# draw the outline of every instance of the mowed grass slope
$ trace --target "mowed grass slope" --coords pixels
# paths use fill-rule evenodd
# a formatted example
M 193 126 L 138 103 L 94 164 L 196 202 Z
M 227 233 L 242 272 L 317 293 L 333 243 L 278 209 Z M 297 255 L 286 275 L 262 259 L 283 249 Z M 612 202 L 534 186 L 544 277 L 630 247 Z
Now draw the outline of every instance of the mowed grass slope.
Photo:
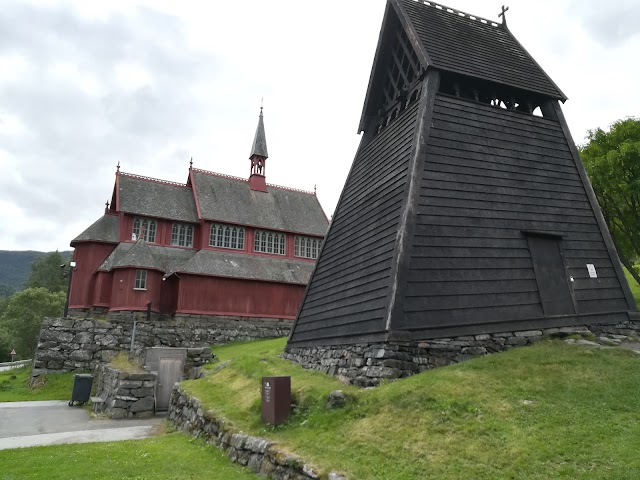
M 282 339 L 218 347 L 214 350 L 221 360 L 230 363 L 204 379 L 183 382 L 183 387 L 206 404 L 208 409 L 229 419 L 236 428 L 277 441 L 286 449 L 303 457 L 325 472 L 335 469 L 348 475 L 350 479 L 455 479 L 548 478 L 615 479 L 640 478 L 640 357 L 628 351 L 570 346 L 560 341 L 551 341 L 434 370 L 373 389 L 362 390 L 342 385 L 335 379 L 316 372 L 308 371 L 279 358 L 286 341 Z M 298 406 L 289 422 L 277 428 L 263 426 L 260 421 L 260 380 L 263 375 L 291 375 L 294 394 Z M 351 398 L 347 407 L 339 410 L 326 410 L 326 396 L 334 389 L 343 389 Z
M 636 281 L 631 275 L 627 269 L 623 267 L 627 281 L 630 287 L 632 293 L 635 299 L 638 306 L 640 306 L 640 286 Z
M 174 433 L 143 440 L 103 443 L 61 445 L 0 451 L 0 480 L 77 480 L 95 480 L 148 479 L 167 480 L 171 479 L 200 480 L 250 480 L 259 478 L 248 470 L 230 462 L 222 451 L 179 433 Z
M 31 369 L 29 366 L 0 372 L 0 402 L 29 401 L 54 400 L 70 400 L 72 391 L 74 378 L 72 373 L 43 375 L 36 379 L 32 389 L 29 385 L 29 378 L 31 373 Z

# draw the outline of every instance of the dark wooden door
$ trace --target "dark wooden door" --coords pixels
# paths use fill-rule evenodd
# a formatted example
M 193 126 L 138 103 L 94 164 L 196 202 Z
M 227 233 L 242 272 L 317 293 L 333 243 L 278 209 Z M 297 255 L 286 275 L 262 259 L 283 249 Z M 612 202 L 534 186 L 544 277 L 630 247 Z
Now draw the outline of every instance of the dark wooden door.
M 575 308 L 559 244 L 559 237 L 549 237 L 530 235 L 528 241 L 542 305 L 545 316 L 575 313 Z
M 158 381 L 156 396 L 156 410 L 161 411 L 168 410 L 171 393 L 175 384 L 181 380 L 182 376 L 182 360 L 179 358 L 165 358 L 161 357 L 159 360 Z

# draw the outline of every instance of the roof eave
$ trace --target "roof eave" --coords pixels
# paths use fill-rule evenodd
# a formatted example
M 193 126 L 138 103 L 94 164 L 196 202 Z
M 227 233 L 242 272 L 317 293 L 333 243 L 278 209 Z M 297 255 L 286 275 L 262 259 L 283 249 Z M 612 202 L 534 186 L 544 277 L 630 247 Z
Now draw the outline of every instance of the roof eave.
M 401 5 L 398 0 L 388 0 L 380 32 L 366 94 L 362 113 L 357 134 L 359 134 L 364 131 L 367 121 L 369 106 L 371 99 L 374 82 L 378 73 L 378 64 L 380 61 L 383 40 L 389 29 L 388 23 L 392 10 L 400 22 L 411 44 L 415 50 L 419 60 L 424 70 L 433 64 L 427 52 L 422 44 L 419 40 L 416 30 L 411 22 L 407 13 Z

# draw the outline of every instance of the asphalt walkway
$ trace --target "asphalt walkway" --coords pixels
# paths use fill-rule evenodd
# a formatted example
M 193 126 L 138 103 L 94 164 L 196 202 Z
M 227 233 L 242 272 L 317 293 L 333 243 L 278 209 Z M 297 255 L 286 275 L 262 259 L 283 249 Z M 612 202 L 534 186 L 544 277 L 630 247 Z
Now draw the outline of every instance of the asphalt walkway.
M 0 402 L 0 450 L 15 448 L 72 443 L 106 442 L 124 440 L 145 438 L 153 435 L 153 428 L 164 420 L 164 416 L 157 416 L 149 419 L 131 420 L 92 419 L 86 410 L 77 406 L 69 407 L 67 401 L 38 401 L 34 402 Z

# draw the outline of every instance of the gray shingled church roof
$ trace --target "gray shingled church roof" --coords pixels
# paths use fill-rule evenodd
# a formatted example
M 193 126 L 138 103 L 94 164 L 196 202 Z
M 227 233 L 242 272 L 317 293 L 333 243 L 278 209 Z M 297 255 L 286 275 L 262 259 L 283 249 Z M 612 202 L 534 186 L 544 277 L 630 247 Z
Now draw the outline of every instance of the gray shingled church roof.
M 558 99 L 566 100 L 566 97 L 505 26 L 454 10 L 446 7 L 438 8 L 435 3 L 427 4 L 421 1 L 409 0 L 399 0 L 399 4 L 405 9 L 412 24 L 434 67 L 523 89 L 529 91 L 534 91 Z
M 268 186 L 268 193 L 251 190 L 248 183 L 244 180 L 221 176 L 193 169 L 193 175 L 201 216 L 205 219 L 244 225 L 253 225 L 261 228 L 282 230 L 321 236 L 325 235 L 328 225 L 327 219 L 315 195 L 305 192 L 285 189 L 280 187 Z
M 184 273 L 249 279 L 299 284 L 307 284 L 314 266 L 312 262 L 296 261 L 279 258 L 204 250 L 197 252 L 193 250 L 153 245 L 148 244 L 141 239 L 134 243 L 120 243 L 97 270 L 104 271 L 109 271 L 115 268 L 132 267 L 136 268 L 155 269 L 169 275 L 173 273 Z
M 266 137 L 263 118 L 262 108 L 261 108 L 258 125 L 256 131 L 252 148 L 251 153 L 249 158 L 255 155 L 261 156 L 267 158 L 268 156 L 267 148 Z
M 78 236 L 72 240 L 71 244 L 82 241 L 98 241 L 110 243 L 117 243 L 119 240 L 119 231 L 118 216 L 106 214 L 101 217 Z
M 175 271 L 179 273 L 188 273 L 204 275 L 211 275 L 287 283 L 303 284 L 307 283 L 314 267 L 314 263 L 277 258 L 206 250 L 201 250 L 183 266 Z
M 188 187 L 176 184 L 138 177 L 122 172 L 119 177 L 119 210 L 125 212 L 143 216 L 156 217 L 185 222 L 198 223 L 197 212 L 192 190 Z

